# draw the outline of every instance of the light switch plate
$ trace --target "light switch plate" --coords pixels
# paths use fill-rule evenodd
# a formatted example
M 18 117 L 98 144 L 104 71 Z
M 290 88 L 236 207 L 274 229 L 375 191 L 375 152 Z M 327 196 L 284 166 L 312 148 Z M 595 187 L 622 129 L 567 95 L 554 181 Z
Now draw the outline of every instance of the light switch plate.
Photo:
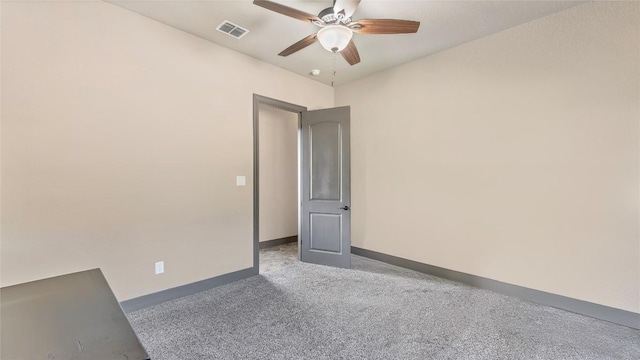
M 160 261 L 155 263 L 155 274 L 157 275 L 163 273 L 164 273 L 164 261 Z
M 245 186 L 246 184 L 246 177 L 244 176 L 237 176 L 236 181 L 236 185 L 239 186 Z

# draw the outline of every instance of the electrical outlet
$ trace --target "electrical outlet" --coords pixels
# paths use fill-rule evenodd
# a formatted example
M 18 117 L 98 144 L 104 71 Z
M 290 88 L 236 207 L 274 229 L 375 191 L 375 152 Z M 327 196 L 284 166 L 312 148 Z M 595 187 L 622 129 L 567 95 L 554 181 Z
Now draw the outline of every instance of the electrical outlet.
M 160 261 L 155 263 L 155 273 L 156 275 L 164 273 L 164 261 Z

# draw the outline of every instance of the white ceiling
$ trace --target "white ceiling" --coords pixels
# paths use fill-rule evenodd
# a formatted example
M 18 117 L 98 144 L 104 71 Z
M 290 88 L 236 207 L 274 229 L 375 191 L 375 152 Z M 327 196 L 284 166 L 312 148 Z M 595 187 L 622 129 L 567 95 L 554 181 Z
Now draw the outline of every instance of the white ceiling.
M 402 19 L 420 21 L 421 25 L 418 33 L 397 35 L 371 35 L 353 34 L 362 62 L 350 67 L 339 54 L 335 58 L 335 85 L 341 84 L 495 33 L 574 6 L 585 1 L 521 1 L 517 0 L 501 1 L 450 1 L 362 0 L 352 19 L 379 18 Z M 334 54 L 324 50 L 318 42 L 288 57 L 277 56 L 279 52 L 308 35 L 317 32 L 318 27 L 253 5 L 251 0 L 180 0 L 158 1 L 106 0 L 112 3 L 152 19 L 280 67 L 327 84 L 331 84 Z M 332 1 L 275 0 L 276 2 L 314 14 L 332 5 Z M 225 19 L 250 30 L 248 34 L 239 40 L 215 30 Z M 321 69 L 321 75 L 316 77 L 309 75 L 313 68 Z

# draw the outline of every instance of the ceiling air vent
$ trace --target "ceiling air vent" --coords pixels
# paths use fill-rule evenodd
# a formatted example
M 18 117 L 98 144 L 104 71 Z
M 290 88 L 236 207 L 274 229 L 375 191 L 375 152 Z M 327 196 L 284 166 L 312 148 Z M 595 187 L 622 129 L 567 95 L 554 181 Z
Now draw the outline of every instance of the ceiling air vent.
M 250 31 L 237 25 L 229 21 L 225 20 L 216 28 L 217 30 L 235 38 L 239 39 L 241 38 L 249 32 Z

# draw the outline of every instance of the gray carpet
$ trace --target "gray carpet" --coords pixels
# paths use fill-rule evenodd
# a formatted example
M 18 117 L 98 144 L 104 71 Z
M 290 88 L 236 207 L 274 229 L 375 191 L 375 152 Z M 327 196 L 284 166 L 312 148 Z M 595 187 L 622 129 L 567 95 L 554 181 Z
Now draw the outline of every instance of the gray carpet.
M 298 263 L 227 285 L 129 314 L 130 321 L 153 360 L 178 359 L 635 359 L 640 359 L 640 331 L 491 292 L 477 289 L 353 255 L 353 271 Z
M 260 266 L 260 274 L 286 266 L 294 264 L 298 262 L 298 246 L 297 242 L 293 242 L 259 250 L 260 252 L 259 256 Z

